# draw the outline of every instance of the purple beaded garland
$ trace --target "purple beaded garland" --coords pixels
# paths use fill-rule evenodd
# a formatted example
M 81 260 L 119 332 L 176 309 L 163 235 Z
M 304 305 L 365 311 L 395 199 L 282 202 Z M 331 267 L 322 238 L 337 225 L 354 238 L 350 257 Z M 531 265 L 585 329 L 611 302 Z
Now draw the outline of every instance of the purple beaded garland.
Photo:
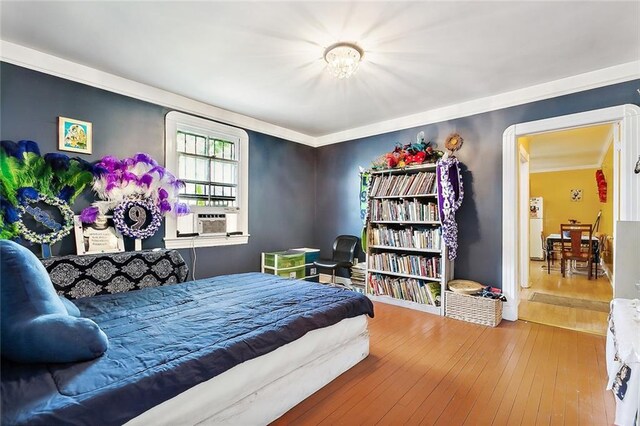
M 162 215 L 153 200 L 149 200 L 136 199 L 134 200 L 127 200 L 118 205 L 113 212 L 113 220 L 116 227 L 123 235 L 134 238 L 141 239 L 145 239 L 154 235 L 159 228 L 161 224 Z M 135 229 L 125 223 L 125 213 L 134 206 L 139 206 L 151 214 L 151 221 L 145 228 Z

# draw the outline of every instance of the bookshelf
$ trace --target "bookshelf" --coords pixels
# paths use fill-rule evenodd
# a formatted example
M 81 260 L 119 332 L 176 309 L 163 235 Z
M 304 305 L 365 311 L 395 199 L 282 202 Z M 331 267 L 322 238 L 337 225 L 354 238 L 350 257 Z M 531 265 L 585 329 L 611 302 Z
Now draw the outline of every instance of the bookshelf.
M 446 283 L 453 274 L 453 263 L 447 259 L 446 248 L 442 240 L 441 225 L 438 208 L 438 197 L 436 181 L 436 164 L 430 164 L 401 169 L 372 171 L 368 195 L 369 213 L 367 222 L 366 281 L 366 293 L 373 300 L 439 315 L 443 315 L 443 300 Z

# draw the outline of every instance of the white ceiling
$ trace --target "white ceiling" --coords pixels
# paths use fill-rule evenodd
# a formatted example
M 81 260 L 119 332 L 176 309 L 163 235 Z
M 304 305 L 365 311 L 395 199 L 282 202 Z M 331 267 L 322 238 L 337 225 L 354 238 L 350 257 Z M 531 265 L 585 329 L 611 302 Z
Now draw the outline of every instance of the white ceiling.
M 356 128 L 634 61 L 640 60 L 640 2 L 227 2 L 1 2 L 0 37 L 4 40 L 210 104 L 314 137 Z M 322 55 L 325 47 L 337 41 L 355 41 L 366 51 L 358 73 L 349 80 L 337 80 L 326 72 Z
M 529 144 L 529 159 L 530 173 L 567 170 L 572 170 L 584 168 L 600 168 L 613 137 L 613 124 L 604 124 L 602 125 L 592 126 L 525 136 Z

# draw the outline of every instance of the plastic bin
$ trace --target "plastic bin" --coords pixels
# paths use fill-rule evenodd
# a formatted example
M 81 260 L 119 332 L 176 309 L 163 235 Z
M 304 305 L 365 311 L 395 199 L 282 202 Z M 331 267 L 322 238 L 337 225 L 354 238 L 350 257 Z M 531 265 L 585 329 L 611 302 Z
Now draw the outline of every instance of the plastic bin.
M 305 254 L 306 253 L 294 250 L 289 250 L 280 252 L 264 253 L 264 266 L 272 268 L 279 269 L 298 267 L 304 267 L 305 262 Z M 304 268 L 303 269 L 304 274 Z
M 299 279 L 303 279 L 305 276 L 305 266 L 300 267 L 281 269 L 265 268 L 265 273 L 279 276 L 284 278 Z

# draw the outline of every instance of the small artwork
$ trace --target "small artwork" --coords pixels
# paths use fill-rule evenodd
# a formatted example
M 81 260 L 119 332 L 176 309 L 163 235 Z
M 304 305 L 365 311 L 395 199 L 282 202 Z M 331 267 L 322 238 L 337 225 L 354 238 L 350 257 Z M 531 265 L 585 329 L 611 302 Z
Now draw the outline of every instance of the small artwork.
M 77 253 L 78 255 L 102 253 L 106 253 L 121 252 L 125 251 L 124 246 L 124 241 L 122 236 L 115 228 L 112 216 L 99 216 L 94 224 L 86 224 L 82 223 L 79 216 L 75 216 L 74 220 L 75 224 L 75 234 Z
M 59 116 L 59 150 L 88 154 L 92 154 L 92 123 Z
M 570 192 L 571 201 L 577 202 L 578 201 L 582 201 L 582 196 L 583 192 L 582 189 L 571 189 Z

